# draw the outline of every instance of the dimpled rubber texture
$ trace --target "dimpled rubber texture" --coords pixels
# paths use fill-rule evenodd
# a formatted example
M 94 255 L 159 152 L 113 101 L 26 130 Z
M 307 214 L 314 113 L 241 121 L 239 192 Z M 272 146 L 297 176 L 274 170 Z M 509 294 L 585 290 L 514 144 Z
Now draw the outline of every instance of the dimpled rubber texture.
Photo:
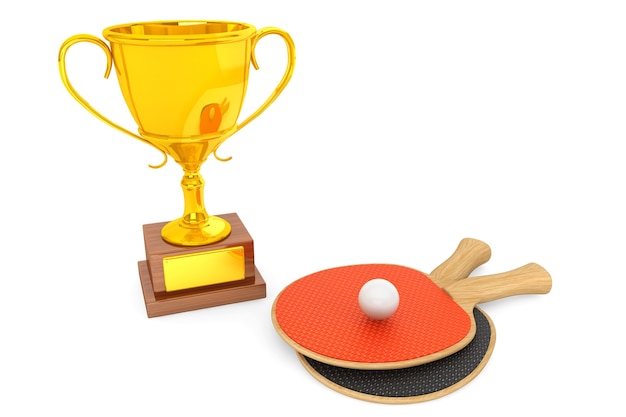
M 407 368 L 387 370 L 363 370 L 338 367 L 319 362 L 301 355 L 299 357 L 306 369 L 321 382 L 339 392 L 363 400 L 385 403 L 412 403 L 425 401 L 437 398 L 455 391 L 471 381 L 482 369 L 490 357 L 495 341 L 495 332 L 489 317 L 476 307 L 474 314 L 476 325 L 476 334 L 474 339 L 464 348 L 448 357 L 425 364 Z
M 274 304 L 273 311 L 275 323 L 291 341 L 295 342 L 297 351 L 315 359 L 324 359 L 326 363 L 339 364 L 329 358 L 344 362 L 372 364 L 401 362 L 434 354 L 456 344 L 468 334 L 471 324 L 470 316 L 446 293 L 421 272 L 411 268 L 388 264 L 364 264 L 329 269 L 314 273 L 292 283 L 279 294 Z M 378 321 L 370 319 L 361 311 L 358 302 L 358 294 L 364 283 L 375 278 L 384 278 L 396 286 L 400 299 L 398 310 L 389 318 Z

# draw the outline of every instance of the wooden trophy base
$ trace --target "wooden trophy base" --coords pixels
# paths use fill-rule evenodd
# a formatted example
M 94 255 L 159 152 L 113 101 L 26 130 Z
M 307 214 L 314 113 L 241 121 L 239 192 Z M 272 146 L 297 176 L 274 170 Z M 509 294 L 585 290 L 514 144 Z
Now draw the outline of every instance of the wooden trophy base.
M 143 225 L 146 253 L 146 260 L 138 262 L 139 273 L 147 314 L 149 318 L 262 298 L 266 298 L 266 284 L 254 264 L 254 255 L 253 240 L 236 214 L 232 213 L 218 216 L 230 223 L 232 230 L 227 238 L 215 244 L 191 247 L 172 245 L 161 239 L 160 230 L 167 222 Z M 198 275 L 198 277 L 179 277 L 180 273 L 168 271 L 166 267 L 168 262 L 176 262 L 187 275 Z M 231 258 L 235 259 L 236 267 L 227 266 L 214 268 L 210 266 L 225 259 L 232 264 Z

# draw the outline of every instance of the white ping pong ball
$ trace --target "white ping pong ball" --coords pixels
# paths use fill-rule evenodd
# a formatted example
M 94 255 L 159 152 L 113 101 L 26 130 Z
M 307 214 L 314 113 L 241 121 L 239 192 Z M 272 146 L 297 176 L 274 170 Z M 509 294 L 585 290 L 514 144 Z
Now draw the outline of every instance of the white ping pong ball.
M 376 278 L 365 283 L 361 288 L 358 297 L 359 306 L 366 316 L 374 320 L 382 320 L 387 318 L 394 314 L 398 307 L 399 303 L 399 294 L 395 286 L 390 282 L 381 278 Z

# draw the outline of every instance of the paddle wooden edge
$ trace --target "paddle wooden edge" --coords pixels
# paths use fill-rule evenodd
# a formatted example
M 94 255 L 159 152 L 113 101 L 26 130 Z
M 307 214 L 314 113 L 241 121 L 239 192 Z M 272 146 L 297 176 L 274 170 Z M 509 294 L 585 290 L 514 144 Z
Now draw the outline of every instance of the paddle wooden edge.
M 454 384 L 441 390 L 431 393 L 417 396 L 395 397 L 380 396 L 359 392 L 340 385 L 326 378 L 319 373 L 307 362 L 302 353 L 296 352 L 298 358 L 303 366 L 314 378 L 327 387 L 339 393 L 355 399 L 376 403 L 389 404 L 396 404 L 396 405 L 417 403 L 429 401 L 443 397 L 456 391 L 463 387 L 476 378 L 482 372 L 490 358 L 495 346 L 496 338 L 496 332 L 495 327 L 490 317 L 481 309 L 476 307 L 487 320 L 491 330 L 491 335 L 488 347 L 482 360 L 474 370 L 461 380 Z

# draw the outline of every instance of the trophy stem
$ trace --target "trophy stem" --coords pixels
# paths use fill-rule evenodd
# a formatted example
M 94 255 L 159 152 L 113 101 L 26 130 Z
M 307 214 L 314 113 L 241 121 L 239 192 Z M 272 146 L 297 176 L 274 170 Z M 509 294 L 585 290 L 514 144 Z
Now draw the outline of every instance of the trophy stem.
M 193 168 L 183 167 L 184 173 L 181 183 L 184 199 L 184 213 L 182 217 L 171 222 L 165 225 L 161 231 L 161 235 L 164 240 L 175 245 L 190 246 L 200 246 L 218 242 L 228 237 L 231 231 L 231 225 L 225 220 L 218 217 L 209 215 L 205 209 L 204 200 L 204 189 L 205 181 L 199 172 L 200 166 L 194 166 Z

